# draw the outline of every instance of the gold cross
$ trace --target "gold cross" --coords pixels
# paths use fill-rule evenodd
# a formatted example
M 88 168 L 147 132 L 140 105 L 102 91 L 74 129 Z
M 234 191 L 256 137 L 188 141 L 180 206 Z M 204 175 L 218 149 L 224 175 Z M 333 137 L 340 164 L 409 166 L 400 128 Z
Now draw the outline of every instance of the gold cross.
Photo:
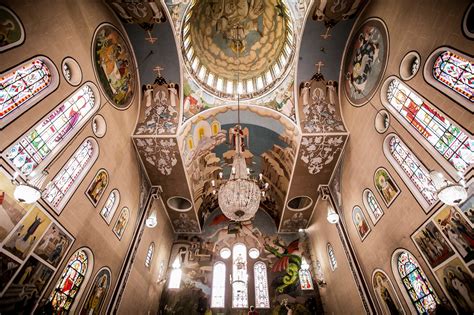
M 152 37 L 152 34 L 150 30 L 147 30 L 148 37 L 145 37 L 146 42 L 147 41 L 151 44 L 153 44 L 156 40 L 157 42 L 157 37 Z
M 158 65 L 152 70 L 158 75 L 156 76 L 161 77 L 161 71 L 162 71 L 165 69 L 163 68 Z
M 323 64 L 320 60 L 319 62 L 314 65 L 317 67 L 317 73 L 321 73 L 321 67 L 325 66 L 324 65 L 324 62 Z
M 325 34 L 321 34 L 320 36 L 325 40 L 329 38 L 330 36 L 331 38 L 331 34 L 329 34 L 329 32 L 331 28 L 329 27 L 327 27 L 326 30 Z

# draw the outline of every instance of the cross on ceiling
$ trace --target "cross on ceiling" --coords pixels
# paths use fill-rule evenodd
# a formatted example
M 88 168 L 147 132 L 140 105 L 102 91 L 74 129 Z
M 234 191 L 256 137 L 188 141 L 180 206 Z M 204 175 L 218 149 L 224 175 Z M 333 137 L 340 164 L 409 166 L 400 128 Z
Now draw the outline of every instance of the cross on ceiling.
M 323 64 L 320 60 L 319 62 L 314 65 L 317 67 L 317 73 L 321 73 L 321 67 L 325 66 L 324 65 L 324 62 Z
M 320 36 L 325 40 L 332 36 L 333 35 L 329 34 L 329 32 L 331 28 L 329 27 L 327 27 L 326 30 L 325 34 L 321 34 Z
M 157 66 L 152 70 L 158 75 L 156 76 L 161 77 L 161 71 L 165 69 L 163 68 L 158 65 L 159 66 Z
M 145 37 L 146 42 L 147 41 L 151 44 L 153 44 L 157 39 L 157 37 L 153 37 L 151 31 L 149 30 L 147 30 L 148 37 Z

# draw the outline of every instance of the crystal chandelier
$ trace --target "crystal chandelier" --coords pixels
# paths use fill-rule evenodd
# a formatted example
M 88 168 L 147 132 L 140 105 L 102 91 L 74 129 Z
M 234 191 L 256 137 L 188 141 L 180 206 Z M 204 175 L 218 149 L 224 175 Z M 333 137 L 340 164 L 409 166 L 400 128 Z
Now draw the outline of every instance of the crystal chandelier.
M 219 173 L 219 180 L 220 186 L 218 190 L 218 203 L 221 210 L 226 217 L 234 221 L 247 221 L 254 217 L 260 205 L 261 197 L 265 197 L 265 192 L 268 188 L 269 184 L 263 182 L 263 175 L 259 174 L 258 180 L 250 177 L 250 170 L 246 164 L 245 158 L 243 154 L 245 150 L 245 135 L 240 122 L 240 85 L 238 85 L 237 92 L 237 125 L 229 131 L 233 136 L 234 153 L 230 178 L 224 181 L 222 172 Z M 237 37 L 234 41 L 236 46 L 241 45 L 240 37 L 238 32 L 239 26 L 237 26 Z M 213 193 L 216 194 L 216 181 L 212 180 Z M 239 60 L 239 66 L 237 72 L 237 82 L 239 82 L 240 62 Z M 240 50 L 238 50 L 238 58 L 240 59 Z
M 435 187 L 437 191 L 437 195 L 439 199 L 444 203 L 451 206 L 458 205 L 464 201 L 467 197 L 467 191 L 465 187 L 465 182 L 463 178 L 459 183 L 453 183 L 449 181 L 444 178 L 443 174 L 437 171 L 430 172 L 430 176 Z
M 40 199 L 42 193 L 44 189 L 42 188 L 45 180 L 48 174 L 49 173 L 45 170 L 38 174 L 34 172 L 27 176 L 24 183 L 20 183 L 16 180 L 20 174 L 16 173 L 15 172 L 12 182 L 16 187 L 14 191 L 14 196 L 16 200 L 29 204 L 33 203 Z

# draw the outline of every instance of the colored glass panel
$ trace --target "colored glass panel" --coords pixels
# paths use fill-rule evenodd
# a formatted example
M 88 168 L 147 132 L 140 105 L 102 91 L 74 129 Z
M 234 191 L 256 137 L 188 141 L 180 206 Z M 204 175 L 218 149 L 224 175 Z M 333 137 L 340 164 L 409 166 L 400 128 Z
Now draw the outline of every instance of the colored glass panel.
M 403 180 L 407 177 L 412 182 L 429 206 L 433 205 L 437 200 L 436 189 L 430 177 L 429 172 L 417 158 L 399 138 L 395 136 L 392 136 L 389 143 L 391 155 L 398 164 L 405 174 L 406 176 L 401 176 Z
M 104 206 L 101 211 L 101 215 L 105 218 L 108 219 L 115 204 L 116 198 L 117 200 L 116 194 L 113 190 L 109 195 L 109 196 Z
M 211 308 L 225 308 L 225 289 L 226 269 L 226 265 L 222 262 L 216 262 L 213 268 L 212 292 L 211 303 Z
M 443 51 L 436 59 L 433 66 L 433 77 L 438 81 L 450 89 L 471 101 L 474 102 L 474 63 L 450 51 Z
M 462 131 L 460 127 L 449 121 L 447 117 L 422 99 L 406 85 L 397 79 L 392 79 L 388 86 L 387 99 L 390 104 L 419 134 L 425 138 L 427 142 L 453 166 L 458 171 L 465 172 L 474 160 L 473 145 L 474 147 L 474 139 L 470 137 Z
M 83 282 L 88 266 L 88 255 L 82 250 L 78 250 L 71 258 L 68 263 L 52 292 L 50 298 L 54 310 L 58 313 L 68 312 Z
M 332 245 L 330 244 L 328 244 L 327 247 L 328 256 L 331 269 L 334 271 L 337 267 L 337 262 Z
M 403 284 L 419 314 L 425 314 L 432 313 L 437 307 L 438 300 L 431 285 L 425 275 L 412 256 L 407 252 L 402 252 L 398 258 L 398 272 L 402 279 Z
M 232 297 L 232 308 L 248 308 L 248 292 L 247 283 L 248 279 L 247 270 L 247 250 L 245 245 L 239 243 L 233 246 L 233 262 L 232 285 L 233 292 Z
M 372 191 L 368 190 L 367 189 L 366 197 L 367 203 L 369 206 L 369 210 L 372 212 L 375 219 L 376 220 L 378 220 L 384 213 L 382 209 L 376 199 Z
M 268 286 L 267 273 L 267 269 L 265 263 L 261 262 L 256 262 L 254 265 L 254 274 L 255 296 L 255 308 L 269 308 L 270 306 Z
M 6 157 L 19 171 L 25 175 L 31 174 L 38 166 L 42 162 L 50 155 L 53 150 L 58 149 L 66 144 L 63 139 L 70 134 L 76 133 L 95 106 L 95 93 L 89 85 L 85 85 L 78 90 L 67 100 L 52 111 L 38 124 L 28 132 L 7 150 Z
M 150 267 L 153 256 L 154 251 L 154 247 L 155 247 L 154 243 L 151 243 L 149 246 L 145 260 L 145 265 L 146 267 Z
M 0 79 L 0 120 L 4 118 L 26 103 L 32 98 L 48 87 L 52 81 L 51 72 L 47 65 L 41 59 L 35 59 L 33 60 L 21 65 L 1 78 Z

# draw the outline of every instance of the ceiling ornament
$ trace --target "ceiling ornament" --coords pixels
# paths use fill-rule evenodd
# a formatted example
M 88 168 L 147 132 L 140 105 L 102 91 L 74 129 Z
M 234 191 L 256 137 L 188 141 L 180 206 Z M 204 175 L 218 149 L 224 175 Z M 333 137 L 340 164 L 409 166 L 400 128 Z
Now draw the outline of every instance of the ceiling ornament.
M 358 11 L 362 8 L 366 1 L 364 0 L 316 0 L 314 4 L 315 8 L 313 15 L 313 20 L 324 23 L 328 30 L 333 27 L 340 21 L 346 20 L 356 15 Z
M 174 138 L 135 138 L 135 142 L 139 153 L 144 159 L 148 163 L 158 170 L 162 175 L 171 175 L 173 167 L 177 164 L 177 158 L 178 152 L 177 143 Z
M 339 154 L 342 150 L 346 136 L 339 135 L 341 136 L 316 136 L 312 137 L 304 136 L 301 141 L 301 148 L 302 152 L 301 159 L 304 163 L 308 165 L 308 172 L 313 175 L 318 174 L 323 169 L 325 165 L 330 164 Z

